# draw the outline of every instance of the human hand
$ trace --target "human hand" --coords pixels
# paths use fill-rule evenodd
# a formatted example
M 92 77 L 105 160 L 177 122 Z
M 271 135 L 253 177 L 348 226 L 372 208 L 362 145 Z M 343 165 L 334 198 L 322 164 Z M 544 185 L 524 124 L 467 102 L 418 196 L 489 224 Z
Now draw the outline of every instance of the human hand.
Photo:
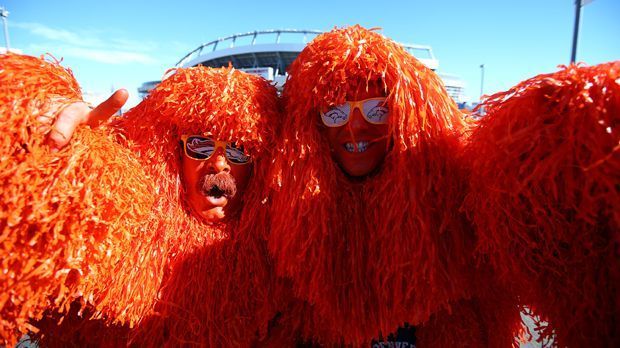
M 59 150 L 68 144 L 76 128 L 80 125 L 85 124 L 91 127 L 96 127 L 107 121 L 113 115 L 125 104 L 129 96 L 127 90 L 123 89 L 119 89 L 112 94 L 109 98 L 94 108 L 82 101 L 74 102 L 67 106 L 60 101 L 53 103 L 51 110 L 47 111 L 47 116 L 41 116 L 37 119 L 43 123 L 48 123 L 55 120 L 48 115 L 54 115 L 59 112 L 52 127 L 47 140 L 52 149 Z

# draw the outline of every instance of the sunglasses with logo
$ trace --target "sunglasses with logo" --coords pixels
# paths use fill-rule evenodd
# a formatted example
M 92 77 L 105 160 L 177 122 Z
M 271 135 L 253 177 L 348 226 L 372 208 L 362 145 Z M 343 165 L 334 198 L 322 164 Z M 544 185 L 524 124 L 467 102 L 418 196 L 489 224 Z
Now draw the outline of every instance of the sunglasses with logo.
M 345 125 L 350 119 L 351 115 L 357 107 L 365 120 L 372 124 L 380 125 L 387 124 L 389 112 L 385 97 L 378 97 L 357 101 L 346 101 L 344 104 L 330 108 L 328 111 L 320 113 L 322 122 L 328 127 L 340 127 Z
M 222 149 L 228 162 L 232 164 L 241 165 L 247 164 L 251 162 L 251 157 L 244 152 L 242 148 L 237 147 L 235 144 L 222 141 L 218 141 L 211 138 L 199 135 L 183 135 L 181 138 L 183 145 L 185 155 L 190 158 L 197 160 L 208 160 L 215 153 L 218 148 Z

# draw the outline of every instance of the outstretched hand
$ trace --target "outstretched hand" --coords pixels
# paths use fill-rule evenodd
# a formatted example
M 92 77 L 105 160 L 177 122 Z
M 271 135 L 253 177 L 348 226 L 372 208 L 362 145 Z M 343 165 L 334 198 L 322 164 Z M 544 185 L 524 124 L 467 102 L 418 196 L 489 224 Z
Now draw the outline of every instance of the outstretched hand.
M 51 131 L 48 136 L 48 142 L 52 148 L 57 150 L 61 149 L 69 143 L 73 134 L 78 126 L 84 124 L 92 127 L 96 127 L 107 121 L 113 115 L 120 110 L 127 100 L 129 95 L 126 89 L 119 89 L 112 94 L 109 98 L 94 108 L 90 107 L 86 102 L 76 102 L 64 107 L 56 119 Z M 57 112 L 58 108 L 62 107 L 62 103 L 53 106 L 49 113 L 53 114 Z M 40 118 L 40 121 L 45 122 L 45 119 Z

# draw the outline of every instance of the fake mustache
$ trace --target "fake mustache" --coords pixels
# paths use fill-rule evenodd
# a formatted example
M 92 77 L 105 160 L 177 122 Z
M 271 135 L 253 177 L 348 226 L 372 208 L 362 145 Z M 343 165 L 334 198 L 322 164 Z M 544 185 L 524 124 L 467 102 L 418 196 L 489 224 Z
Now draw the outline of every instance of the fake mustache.
M 216 197 L 227 196 L 228 198 L 232 198 L 236 195 L 237 191 L 236 183 L 234 177 L 230 173 L 226 172 L 221 172 L 216 174 L 208 174 L 204 176 L 201 180 L 200 187 L 200 191 L 203 195 Z

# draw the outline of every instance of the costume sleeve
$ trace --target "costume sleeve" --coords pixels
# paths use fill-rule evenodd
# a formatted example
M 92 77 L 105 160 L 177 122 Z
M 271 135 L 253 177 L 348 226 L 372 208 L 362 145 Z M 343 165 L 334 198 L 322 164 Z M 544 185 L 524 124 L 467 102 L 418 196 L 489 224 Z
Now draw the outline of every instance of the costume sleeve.
M 73 297 L 78 294 L 87 299 L 94 297 L 95 287 L 87 279 L 101 279 L 123 256 L 124 249 L 139 230 L 143 219 L 149 214 L 153 201 L 152 185 L 133 155 L 115 142 L 110 130 L 105 128 L 94 130 L 84 127 L 78 129 L 69 145 L 57 152 L 52 152 L 45 142 L 47 134 L 54 129 L 39 123 L 40 117 L 56 117 L 47 113 L 53 101 L 63 100 L 70 103 L 82 99 L 79 87 L 70 71 L 62 67 L 58 63 L 23 55 L 8 54 L 0 56 L 0 113 L 3 119 L 0 125 L 0 196 L 0 302 L 0 344 L 12 345 L 26 330 L 37 330 L 28 324 L 29 318 L 38 319 L 47 308 L 58 308 L 61 312 L 68 310 Z
M 479 250 L 484 257 L 488 256 L 500 278 L 508 287 L 517 291 L 523 305 L 534 311 L 549 326 L 540 328 L 541 339 L 554 338 L 558 346 L 618 346 L 620 342 L 617 327 L 620 312 L 618 303 L 619 269 L 618 239 L 620 226 L 620 61 L 595 66 L 573 65 L 561 68 L 558 72 L 536 76 L 519 84 L 508 91 L 491 96 L 483 105 L 486 114 L 470 138 L 467 155 L 472 166 L 472 187 L 465 205 L 477 228 Z

